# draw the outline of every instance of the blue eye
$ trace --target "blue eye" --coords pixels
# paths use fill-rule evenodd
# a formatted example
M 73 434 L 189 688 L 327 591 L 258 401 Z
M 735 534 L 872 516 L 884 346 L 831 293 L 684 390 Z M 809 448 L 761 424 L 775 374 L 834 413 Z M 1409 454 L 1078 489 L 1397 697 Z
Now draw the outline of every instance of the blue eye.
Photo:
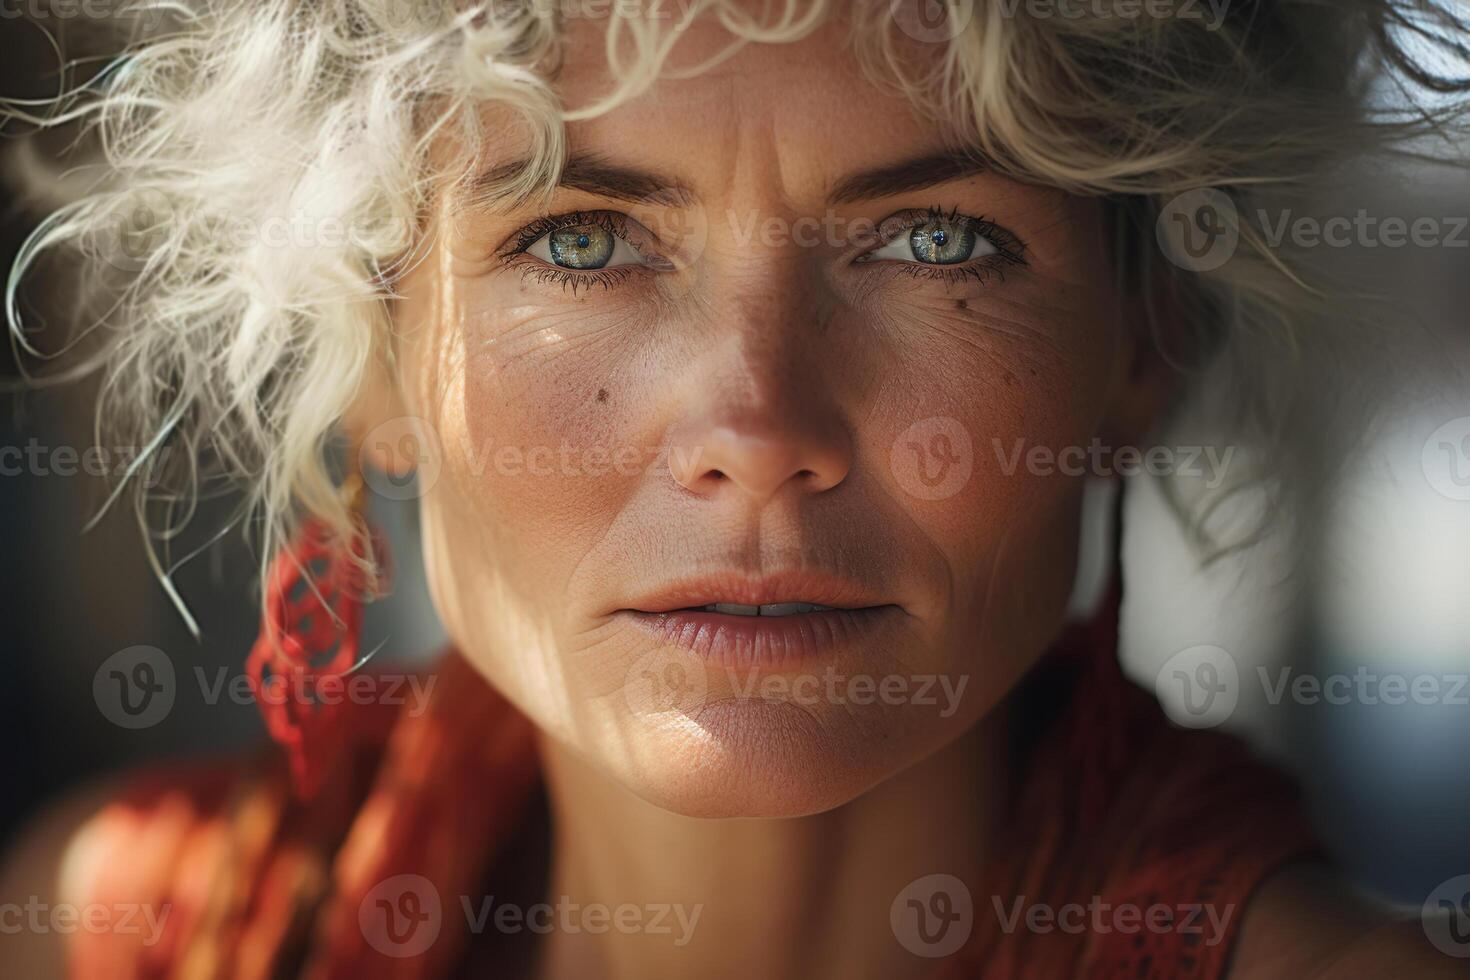
M 556 228 L 546 233 L 525 249 L 525 253 L 557 267 L 574 270 L 594 270 L 629 265 L 645 264 L 642 256 L 625 239 L 598 224 L 579 224 Z
M 896 235 L 894 239 L 864 256 L 863 261 L 879 261 L 884 260 L 910 262 L 929 265 L 952 265 L 996 253 L 996 247 L 978 233 L 969 221 L 958 219 L 932 218 L 908 229 L 907 234 Z

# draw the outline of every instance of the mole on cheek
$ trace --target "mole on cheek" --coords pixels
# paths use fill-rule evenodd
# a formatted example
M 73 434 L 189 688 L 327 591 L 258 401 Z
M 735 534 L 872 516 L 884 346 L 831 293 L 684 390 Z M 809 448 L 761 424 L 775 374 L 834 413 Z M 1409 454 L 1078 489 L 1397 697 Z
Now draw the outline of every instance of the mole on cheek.
M 605 403 L 608 398 L 608 391 L 604 388 L 599 388 L 596 395 L 596 400 L 600 403 Z
M 968 305 L 966 299 L 960 299 L 956 301 L 956 309 L 963 311 L 968 309 Z

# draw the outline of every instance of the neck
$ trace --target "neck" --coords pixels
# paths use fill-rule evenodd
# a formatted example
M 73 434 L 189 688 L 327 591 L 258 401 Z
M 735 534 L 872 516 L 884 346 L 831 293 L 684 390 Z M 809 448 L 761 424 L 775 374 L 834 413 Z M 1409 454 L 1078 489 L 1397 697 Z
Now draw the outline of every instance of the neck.
M 547 937 L 541 962 L 541 977 L 598 976 L 610 978 L 695 976 L 710 980 L 728 977 L 925 976 L 934 964 L 902 947 L 890 924 L 890 904 L 911 881 L 935 873 L 953 874 L 973 888 L 990 853 L 1004 800 L 1005 712 L 998 709 L 966 735 L 851 802 L 819 815 L 781 819 L 709 819 L 685 817 L 653 806 L 592 769 L 544 736 L 541 747 L 555 827 L 550 900 L 582 907 L 582 929 L 554 928 Z M 608 909 L 604 926 L 595 932 L 590 905 Z

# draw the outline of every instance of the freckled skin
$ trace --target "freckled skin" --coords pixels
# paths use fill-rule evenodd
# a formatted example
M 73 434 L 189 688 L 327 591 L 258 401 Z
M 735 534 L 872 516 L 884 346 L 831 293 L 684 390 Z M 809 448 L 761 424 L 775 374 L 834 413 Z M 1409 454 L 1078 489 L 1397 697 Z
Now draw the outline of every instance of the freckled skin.
M 1080 483 L 1004 467 L 1015 441 L 1061 449 L 1105 433 L 1120 439 L 1162 394 L 1133 369 L 1141 355 L 1114 293 L 1096 204 L 984 173 L 893 196 L 830 206 L 826 195 L 842 176 L 942 151 L 949 145 L 934 125 L 863 80 L 832 26 L 794 46 L 753 46 L 695 79 L 660 81 L 650 93 L 604 116 L 568 125 L 570 151 L 678 178 L 695 204 L 668 210 L 559 187 L 549 207 L 465 213 L 440 200 L 444 235 L 402 288 L 401 410 L 429 419 L 444 442 L 443 473 L 421 502 L 427 569 L 435 602 L 454 641 L 486 676 L 557 742 L 645 799 L 682 814 L 799 815 L 838 807 L 957 738 L 998 705 L 1059 630 L 1073 575 Z M 950 716 L 916 705 L 730 701 L 732 679 L 650 641 L 614 615 L 640 588 L 732 567 L 753 576 L 809 567 L 854 577 L 905 611 L 894 630 L 837 651 L 826 666 L 851 675 L 967 678 L 964 699 Z M 888 261 L 863 263 L 853 243 L 749 232 L 834 214 L 840 226 L 930 208 L 994 222 L 1025 243 L 1024 263 L 941 280 Z M 612 282 L 547 281 L 557 271 L 502 257 L 503 245 L 539 216 L 600 209 L 627 217 L 630 239 L 671 259 L 672 269 L 622 271 Z M 944 499 L 922 499 L 905 486 L 903 434 L 928 419 L 954 419 L 970 440 L 970 478 Z M 606 87 L 599 33 L 576 29 L 559 88 L 575 106 Z M 651 656 L 703 686 L 680 711 L 656 713 L 635 702 Z M 706 467 L 727 478 L 685 486 L 659 461 L 729 443 Z M 724 43 L 717 25 L 699 25 L 688 38 L 690 60 Z M 804 473 L 834 478 L 819 492 Z M 514 138 L 491 165 L 515 158 Z M 622 453 L 627 466 L 593 465 Z

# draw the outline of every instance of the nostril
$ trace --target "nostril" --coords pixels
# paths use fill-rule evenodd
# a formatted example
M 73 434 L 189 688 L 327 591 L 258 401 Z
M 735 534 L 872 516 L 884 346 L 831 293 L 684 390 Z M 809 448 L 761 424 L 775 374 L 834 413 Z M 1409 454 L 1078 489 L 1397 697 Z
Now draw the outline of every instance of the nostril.
M 795 475 L 800 479 L 809 481 L 816 478 L 816 473 L 812 470 L 803 468 Z
M 714 480 L 724 480 L 728 478 L 723 471 L 716 469 L 710 471 L 707 475 Z

